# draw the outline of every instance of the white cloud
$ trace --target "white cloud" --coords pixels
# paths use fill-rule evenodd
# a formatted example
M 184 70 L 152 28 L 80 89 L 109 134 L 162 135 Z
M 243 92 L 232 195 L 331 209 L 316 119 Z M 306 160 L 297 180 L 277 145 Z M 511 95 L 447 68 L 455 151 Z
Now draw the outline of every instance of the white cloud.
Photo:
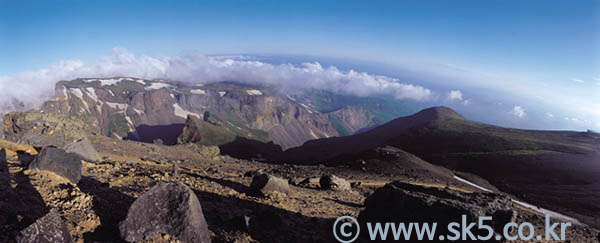
M 592 79 L 596 80 L 594 81 L 600 81 L 600 77 L 597 77 Z
M 586 119 L 582 119 L 574 117 L 564 117 L 563 119 L 566 121 L 588 125 L 591 125 L 593 122 L 590 120 Z
M 548 118 L 554 118 L 554 114 L 550 113 L 551 112 L 547 112 L 545 113 Z
M 56 81 L 88 77 L 101 77 L 130 76 L 148 79 L 166 79 L 183 81 L 193 83 L 206 83 L 230 80 L 248 83 L 255 83 L 275 85 L 285 91 L 294 91 L 312 88 L 316 88 L 353 94 L 360 96 L 383 95 L 391 95 L 398 99 L 427 100 L 432 97 L 432 91 L 424 87 L 404 82 L 398 79 L 351 70 L 343 71 L 332 66 L 324 68 L 319 62 L 303 63 L 299 65 L 285 64 L 271 64 L 257 61 L 253 58 L 244 56 L 231 56 L 209 57 L 193 51 L 171 56 L 137 56 L 123 48 L 113 48 L 112 55 L 100 58 L 96 63 L 85 63 L 79 60 L 67 60 L 40 70 L 20 73 L 10 76 L 0 76 L 0 90 L 4 91 L 4 95 L 0 96 L 0 113 L 4 110 L 24 109 L 36 106 L 51 96 Z
M 511 114 L 512 114 L 520 118 L 522 118 L 526 116 L 526 113 L 524 109 L 520 106 L 514 106 L 512 112 L 511 110 Z
M 574 82 L 580 83 L 584 83 L 585 81 L 580 79 L 574 78 L 570 79 Z
M 452 101 L 453 100 L 459 100 L 457 101 L 463 100 L 463 95 L 461 91 L 459 90 L 451 90 L 448 94 L 448 99 Z
M 471 99 L 466 99 L 461 103 L 466 106 L 467 106 L 471 104 L 471 102 L 472 104 Z

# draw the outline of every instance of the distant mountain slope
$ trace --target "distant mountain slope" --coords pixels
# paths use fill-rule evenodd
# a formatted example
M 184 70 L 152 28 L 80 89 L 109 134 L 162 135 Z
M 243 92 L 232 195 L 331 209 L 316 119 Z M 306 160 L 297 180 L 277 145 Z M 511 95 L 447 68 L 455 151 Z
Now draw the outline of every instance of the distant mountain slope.
M 139 134 L 155 131 L 160 128 L 181 129 L 188 115 L 193 115 L 201 118 L 205 112 L 210 112 L 212 118 L 216 119 L 221 127 L 230 132 L 232 137 L 242 137 L 262 142 L 272 141 L 285 149 L 298 146 L 308 140 L 341 135 L 340 132 L 351 134 L 372 124 L 373 118 L 363 107 L 344 106 L 330 112 L 320 112 L 311 107 L 311 104 L 280 93 L 276 90 L 269 87 L 252 86 L 233 82 L 224 82 L 201 85 L 193 85 L 180 82 L 161 80 L 149 80 L 126 77 L 112 78 L 85 78 L 68 81 L 61 81 L 56 84 L 56 97 L 45 103 L 41 110 L 78 118 L 91 125 L 98 127 L 102 134 L 113 137 L 143 140 L 153 134 Z M 174 141 L 174 135 L 162 140 Z
M 308 141 L 304 145 L 286 151 L 287 158 L 298 162 L 315 163 L 344 155 L 351 155 L 380 146 L 389 145 L 404 149 L 419 156 L 434 153 L 475 152 L 493 152 L 515 150 L 529 150 L 552 151 L 568 153 L 591 153 L 598 150 L 597 139 L 585 132 L 524 130 L 499 127 L 467 120 L 461 115 L 446 107 L 435 107 L 423 110 L 413 115 L 405 117 L 400 117 L 367 132 L 351 136 L 328 138 Z
M 433 121 L 455 119 L 464 120 L 464 117 L 450 109 L 445 107 L 436 107 L 423 110 L 411 116 L 397 118 L 387 123 L 363 133 L 350 136 L 340 137 L 335 137 L 308 141 L 300 147 L 289 149 L 284 154 L 285 159 L 298 162 L 315 163 L 344 155 L 358 154 L 364 151 L 378 147 L 385 146 L 387 142 L 405 133 L 410 129 L 425 125 Z
M 523 200 L 581 219 L 585 223 L 600 226 L 600 207 L 597 203 L 600 199 L 600 138 L 592 132 L 520 130 L 489 125 L 468 120 L 447 107 L 433 107 L 410 116 L 398 118 L 364 133 L 350 136 L 329 138 L 308 141 L 302 146 L 285 151 L 281 160 L 305 164 L 330 163 L 343 163 L 377 147 L 389 146 L 401 149 L 413 154 L 428 162 L 461 172 L 471 173 L 482 177 L 501 190 L 518 196 Z

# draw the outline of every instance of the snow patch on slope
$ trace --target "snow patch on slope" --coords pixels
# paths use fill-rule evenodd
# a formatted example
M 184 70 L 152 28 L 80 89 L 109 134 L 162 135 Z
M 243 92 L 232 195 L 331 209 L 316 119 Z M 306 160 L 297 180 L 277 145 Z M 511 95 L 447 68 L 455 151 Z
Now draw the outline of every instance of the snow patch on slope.
M 128 104 L 116 103 L 110 102 L 106 102 L 106 104 L 110 107 L 114 109 L 122 110 L 126 110 L 128 106 Z
M 95 82 L 97 81 L 101 83 L 101 86 L 107 86 L 114 85 L 122 81 L 122 79 L 121 78 L 115 79 L 117 78 L 112 78 L 110 79 L 85 79 L 82 81 L 87 82 Z
M 125 119 L 127 120 L 129 131 L 133 131 L 136 129 L 134 129 L 135 127 L 133 122 L 129 116 L 125 115 Z
M 187 111 L 182 108 L 176 103 L 174 105 L 173 103 L 174 110 L 174 114 L 179 117 L 181 117 L 187 119 L 188 114 L 189 115 L 193 115 L 198 117 L 199 118 L 203 118 L 199 114 Z
M 145 112 L 138 109 L 134 108 L 133 107 L 134 112 L 138 114 L 139 115 L 143 114 Z
M 519 205 L 537 212 L 544 215 L 548 215 L 552 218 L 553 218 L 570 222 L 577 225 L 585 225 L 576 219 L 556 212 L 546 209 L 524 202 L 512 199 L 511 199 L 514 203 L 519 204 Z M 454 176 L 454 178 L 464 183 L 472 186 L 481 190 L 488 192 L 493 192 L 490 190 L 485 188 L 457 176 Z
M 255 89 L 251 90 L 246 90 L 247 94 L 250 95 L 263 95 L 263 94 L 260 90 L 256 90 Z
M 84 90 L 86 90 L 86 94 L 93 100 L 97 103 L 98 102 L 99 102 L 98 96 L 96 95 L 95 90 L 93 87 L 88 87 Z
M 464 183 L 474 187 L 483 191 L 489 192 L 493 192 L 490 190 L 475 184 L 471 182 L 457 176 L 454 176 L 454 179 L 458 180 Z
M 154 90 L 159 89 L 172 87 L 172 85 L 165 83 L 158 82 L 154 82 L 149 86 L 144 88 L 147 90 Z
M 76 88 L 71 88 L 70 87 L 69 92 L 74 95 L 80 99 L 83 99 L 83 93 L 80 89 Z
M 81 89 L 77 88 L 71 88 L 70 87 L 69 92 L 79 98 L 83 104 L 85 108 L 85 110 L 84 111 L 82 107 L 81 109 L 83 114 L 85 111 L 86 110 L 89 111 L 89 107 L 87 103 L 83 97 L 83 93 Z
M 190 91 L 192 94 L 199 94 L 203 95 L 207 93 L 203 90 L 201 89 L 194 89 Z

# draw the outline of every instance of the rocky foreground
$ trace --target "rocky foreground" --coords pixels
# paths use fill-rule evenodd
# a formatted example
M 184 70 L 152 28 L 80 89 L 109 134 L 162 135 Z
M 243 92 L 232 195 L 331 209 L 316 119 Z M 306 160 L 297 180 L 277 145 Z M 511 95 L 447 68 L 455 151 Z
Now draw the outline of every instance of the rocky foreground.
M 435 212 L 467 212 L 471 215 L 492 215 L 502 222 L 533 222 L 539 231 L 543 228 L 543 216 L 535 211 L 513 204 L 507 194 L 481 192 L 476 188 L 453 179 L 451 172 L 440 167 L 422 167 L 419 161 L 405 155 L 402 151 L 386 148 L 375 150 L 369 155 L 378 154 L 380 158 L 337 166 L 268 164 L 220 156 L 217 149 L 192 144 L 169 146 L 117 140 L 101 136 L 90 135 L 89 139 L 73 140 L 60 147 L 37 147 L 0 140 L 0 242 L 42 242 L 43 237 L 50 237 L 50 242 L 157 242 L 335 242 L 332 233 L 333 222 L 340 216 L 349 215 L 362 220 L 370 219 L 419 220 L 451 220 L 454 216 Z M 567 229 L 567 238 L 573 242 L 596 242 L 598 232 L 586 226 L 575 226 Z M 395 173 L 382 173 L 383 167 Z

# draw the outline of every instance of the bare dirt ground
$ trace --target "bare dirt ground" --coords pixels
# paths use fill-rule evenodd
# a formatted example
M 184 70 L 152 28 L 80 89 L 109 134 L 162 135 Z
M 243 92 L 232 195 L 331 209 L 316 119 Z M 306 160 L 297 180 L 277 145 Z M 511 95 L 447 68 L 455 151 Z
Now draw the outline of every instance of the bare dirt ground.
M 4 200 L 2 206 L 13 212 L 4 220 L 11 226 L 0 229 L 0 242 L 8 241 L 15 233 L 46 213 L 51 208 L 57 208 L 76 242 L 120 242 L 118 223 L 125 218 L 127 210 L 133 201 L 155 184 L 162 181 L 179 181 L 189 186 L 199 198 L 214 242 L 335 242 L 332 233 L 332 225 L 336 218 L 346 215 L 357 217 L 367 196 L 377 188 L 394 179 L 427 186 L 446 187 L 465 192 L 478 190 L 470 186 L 443 176 L 422 175 L 415 169 L 399 175 L 383 175 L 350 166 L 327 167 L 323 166 L 301 166 L 282 164 L 270 164 L 236 159 L 224 156 L 202 156 L 194 148 L 185 145 L 167 146 L 116 140 L 104 137 L 90 137 L 91 141 L 105 159 L 99 163 L 83 162 L 83 177 L 77 186 L 50 172 L 28 170 L 26 166 L 29 156 L 6 152 L 6 161 L 0 171 L 9 178 L 0 184 L 8 202 Z M 362 183 L 351 191 L 337 191 L 312 189 L 295 186 L 290 194 L 271 194 L 266 197 L 256 197 L 247 194 L 252 177 L 244 176 L 246 172 L 261 169 L 278 176 L 294 181 L 313 176 L 333 173 L 350 181 Z M 596 242 L 597 232 L 589 228 L 576 226 L 567 230 L 567 238 L 574 242 Z M 518 222 L 532 222 L 539 231 L 543 226 L 543 217 L 532 210 L 516 207 L 519 215 Z M 177 242 L 168 235 L 163 235 L 149 242 Z M 253 216 L 249 228 L 245 225 L 244 216 Z

